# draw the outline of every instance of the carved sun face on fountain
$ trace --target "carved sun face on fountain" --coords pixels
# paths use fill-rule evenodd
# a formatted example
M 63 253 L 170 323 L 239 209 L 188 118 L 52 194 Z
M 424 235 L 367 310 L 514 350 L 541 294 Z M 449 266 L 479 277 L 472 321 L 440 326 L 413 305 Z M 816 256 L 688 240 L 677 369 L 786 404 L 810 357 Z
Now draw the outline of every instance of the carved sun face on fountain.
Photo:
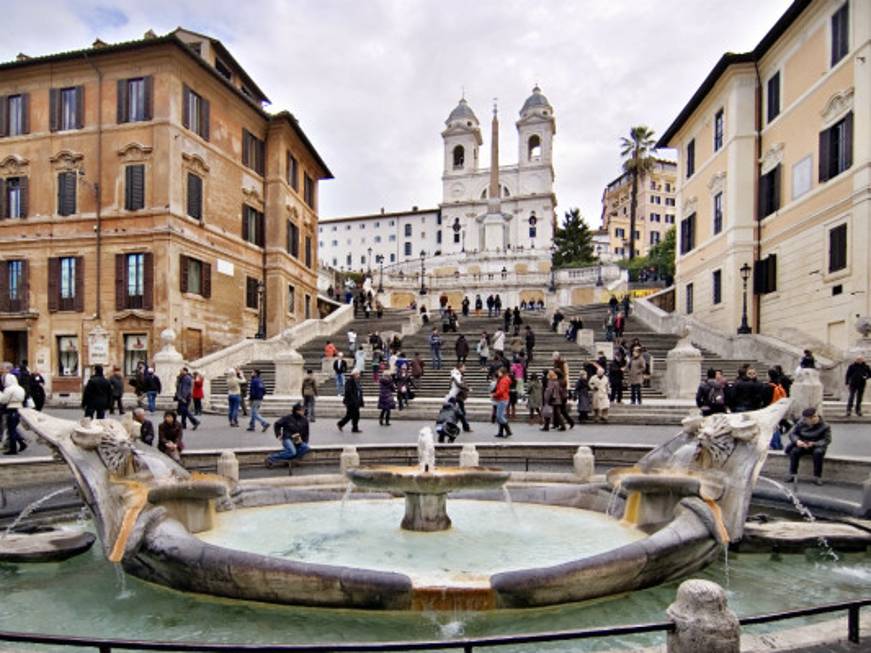
M 706 469 L 714 467 L 722 468 L 733 453 L 738 442 L 750 442 L 755 439 L 760 430 L 756 420 L 745 414 L 738 415 L 716 414 L 707 418 L 701 425 L 696 435 L 698 443 L 697 460 L 701 467 Z

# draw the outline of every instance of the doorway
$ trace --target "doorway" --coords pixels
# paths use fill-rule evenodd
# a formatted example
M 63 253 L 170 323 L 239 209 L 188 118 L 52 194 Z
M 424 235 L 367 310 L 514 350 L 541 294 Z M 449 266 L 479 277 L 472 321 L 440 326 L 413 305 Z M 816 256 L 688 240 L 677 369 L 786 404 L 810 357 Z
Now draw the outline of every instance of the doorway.
M 28 336 L 27 331 L 22 331 L 2 330 L 2 346 L 3 360 L 17 365 L 22 361 L 28 359 Z
M 202 339 L 203 333 L 201 329 L 186 328 L 184 332 L 184 341 L 183 346 L 185 359 L 189 361 L 197 360 L 203 356 L 203 344 Z

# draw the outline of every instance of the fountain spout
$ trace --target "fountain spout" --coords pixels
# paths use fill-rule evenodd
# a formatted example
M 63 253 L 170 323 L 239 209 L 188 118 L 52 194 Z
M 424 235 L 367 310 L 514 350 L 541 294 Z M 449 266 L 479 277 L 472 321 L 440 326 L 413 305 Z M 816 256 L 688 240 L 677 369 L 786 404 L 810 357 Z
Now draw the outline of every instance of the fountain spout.
M 419 468 L 422 473 L 427 473 L 434 472 L 436 467 L 435 460 L 435 447 L 433 433 L 429 427 L 424 427 L 419 431 L 418 440 L 418 450 Z

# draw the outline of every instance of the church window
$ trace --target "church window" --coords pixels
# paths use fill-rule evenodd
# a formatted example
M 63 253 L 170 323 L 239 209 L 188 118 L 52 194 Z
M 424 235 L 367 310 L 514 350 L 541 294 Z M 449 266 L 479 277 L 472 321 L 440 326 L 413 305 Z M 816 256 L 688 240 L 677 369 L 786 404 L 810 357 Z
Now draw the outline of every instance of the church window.
M 405 242 L 404 245 L 404 254 L 407 258 L 408 257 L 412 255 L 412 243 L 410 242 Z
M 528 145 L 528 160 L 535 160 L 541 157 L 541 141 L 540 137 L 536 133 L 529 138 Z
M 407 238 L 408 237 L 412 236 L 412 225 L 410 224 L 405 224 L 404 227 L 404 234 Z
M 464 167 L 465 153 L 463 146 L 457 145 L 453 150 L 453 169 L 461 169 Z

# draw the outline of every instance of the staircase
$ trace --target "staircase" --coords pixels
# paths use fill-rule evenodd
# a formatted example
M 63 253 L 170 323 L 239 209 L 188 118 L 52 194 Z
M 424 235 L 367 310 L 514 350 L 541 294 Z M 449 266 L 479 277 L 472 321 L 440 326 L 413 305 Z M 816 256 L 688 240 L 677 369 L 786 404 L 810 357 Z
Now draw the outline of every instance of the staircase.
M 261 378 L 266 389 L 266 394 L 273 394 L 275 386 L 275 365 L 273 361 L 260 360 L 247 363 L 240 367 L 246 379 L 250 379 L 252 373 L 255 369 L 260 370 Z M 227 393 L 227 384 L 225 376 L 221 376 L 211 379 L 210 390 L 211 388 L 211 395 L 220 395 L 225 397 Z

